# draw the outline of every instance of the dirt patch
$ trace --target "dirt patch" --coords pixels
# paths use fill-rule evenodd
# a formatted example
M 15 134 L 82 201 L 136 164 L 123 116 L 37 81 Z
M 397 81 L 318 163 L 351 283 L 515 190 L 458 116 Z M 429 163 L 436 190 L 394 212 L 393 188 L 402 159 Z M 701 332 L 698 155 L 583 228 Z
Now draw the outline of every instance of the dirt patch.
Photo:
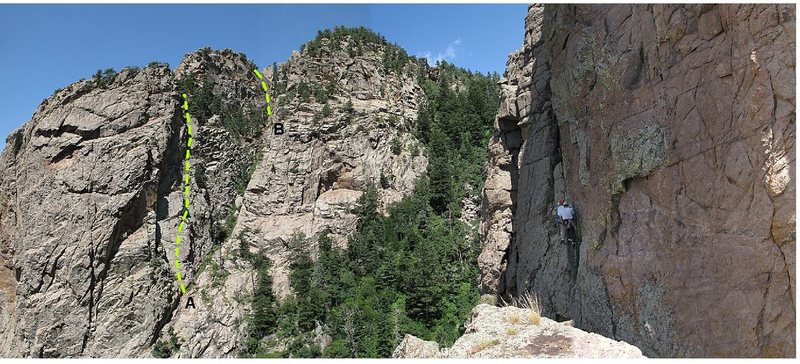
M 527 351 L 531 354 L 532 357 L 549 356 L 554 356 L 563 357 L 571 353 L 572 349 L 571 339 L 566 336 L 558 334 L 545 334 L 534 337 L 531 343 L 526 346 Z

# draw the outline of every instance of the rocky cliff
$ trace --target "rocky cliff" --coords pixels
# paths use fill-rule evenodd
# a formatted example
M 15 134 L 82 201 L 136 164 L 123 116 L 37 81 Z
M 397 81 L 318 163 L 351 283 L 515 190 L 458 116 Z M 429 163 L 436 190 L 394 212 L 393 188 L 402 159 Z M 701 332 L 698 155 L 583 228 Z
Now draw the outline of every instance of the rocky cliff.
M 286 127 L 286 137 L 276 138 L 265 148 L 246 190 L 234 235 L 244 232 L 252 247 L 268 251 L 277 268 L 275 284 L 280 295 L 289 292 L 285 272 L 286 250 L 279 249 L 296 233 L 313 236 L 325 231 L 340 245 L 344 244 L 347 236 L 355 227 L 355 216 L 349 211 L 369 184 L 377 187 L 384 206 L 401 198 L 412 190 L 417 179 L 426 170 L 427 162 L 425 155 L 411 153 L 424 147 L 411 133 L 423 92 L 417 82 L 418 64 L 410 62 L 395 70 L 384 68 L 382 58 L 387 46 L 370 45 L 355 57 L 347 57 L 348 40 L 336 45 L 324 37 L 321 50 L 313 54 L 296 52 L 277 72 L 282 92 L 277 101 L 279 105 L 272 120 L 282 122 Z M 311 89 L 312 96 L 304 97 L 303 88 Z
M 791 5 L 547 5 L 529 7 L 524 47 L 510 56 L 503 87 L 503 99 L 489 148 L 491 156 L 484 193 L 482 226 L 481 289 L 486 293 L 514 296 L 532 292 L 541 297 L 544 316 L 574 320 L 575 326 L 636 345 L 648 356 L 795 356 L 795 63 L 795 8 Z M 575 249 L 559 243 L 552 216 L 556 201 L 563 196 L 576 206 L 580 245 Z
M 129 68 L 119 73 L 74 83 L 43 102 L 28 123 L 8 136 L 8 146 L 0 158 L 3 202 L 0 243 L 3 247 L 2 328 L 0 332 L 3 356 L 146 356 L 180 303 L 175 281 L 174 239 L 182 206 L 181 166 L 187 135 L 180 108 L 180 87 L 175 86 L 190 72 L 199 79 L 214 80 L 226 106 L 234 99 L 247 111 L 259 108 L 260 86 L 237 75 L 252 72 L 252 62 L 232 51 L 214 52 L 203 50 L 188 56 L 175 74 L 165 65 L 155 63 L 143 69 Z M 211 236 L 214 216 L 234 203 L 235 184 L 255 155 L 241 135 L 233 136 L 230 128 L 212 120 L 197 119 L 193 167 L 207 166 L 206 176 L 192 180 L 192 207 L 189 230 L 179 257 L 188 282 L 194 281 L 194 269 L 214 244 Z
M 240 256 L 240 246 L 267 257 L 272 261 L 273 290 L 278 297 L 290 296 L 288 260 L 291 254 L 290 243 L 296 234 L 311 237 L 325 231 L 341 246 L 355 229 L 354 204 L 368 186 L 376 185 L 383 202 L 395 201 L 413 189 L 414 183 L 427 166 L 425 155 L 412 153 L 412 149 L 425 149 L 409 132 L 416 115 L 421 90 L 416 81 L 417 64 L 410 62 L 395 70 L 386 69 L 381 61 L 388 45 L 368 44 L 356 57 L 349 57 L 347 39 L 341 44 L 330 44 L 334 40 L 322 38 L 324 52 L 312 53 L 309 49 L 294 53 L 285 64 L 263 71 L 274 95 L 272 123 L 283 123 L 286 133 L 273 136 L 271 128 L 250 170 L 251 177 L 244 185 L 224 224 L 228 231 L 198 268 L 197 285 L 191 290 L 200 297 L 197 309 L 179 310 L 170 324 L 178 340 L 184 342 L 178 355 L 188 357 L 234 356 L 245 340 L 245 324 L 257 279 L 254 267 Z M 314 252 L 315 246 L 303 247 Z
M 0 356 L 51 357 L 149 357 L 156 346 L 169 342 L 169 355 L 187 357 L 235 356 L 241 343 L 255 278 L 251 265 L 236 255 L 241 246 L 272 258 L 276 295 L 291 295 L 286 278 L 287 243 L 294 234 L 314 235 L 326 230 L 341 245 L 356 226 L 351 207 L 368 185 L 375 184 L 384 203 L 398 200 L 410 190 L 427 165 L 423 147 L 410 133 L 421 91 L 416 79 L 422 65 L 398 54 L 389 43 L 357 44 L 350 38 L 333 40 L 322 38 L 278 67 L 262 70 L 272 95 L 272 116 L 266 121 L 264 92 L 253 72 L 255 65 L 240 53 L 203 49 L 187 55 L 173 73 L 167 65 L 153 64 L 143 69 L 132 68 L 72 84 L 41 103 L 31 120 L 10 135 L 0 161 Z M 188 294 L 180 296 L 175 278 L 174 241 L 183 206 L 183 155 L 188 136 L 181 107 L 186 92 L 194 126 L 190 186 L 191 214 L 178 258 Z M 287 133 L 273 136 L 271 126 L 283 122 Z M 196 308 L 185 307 L 190 296 Z

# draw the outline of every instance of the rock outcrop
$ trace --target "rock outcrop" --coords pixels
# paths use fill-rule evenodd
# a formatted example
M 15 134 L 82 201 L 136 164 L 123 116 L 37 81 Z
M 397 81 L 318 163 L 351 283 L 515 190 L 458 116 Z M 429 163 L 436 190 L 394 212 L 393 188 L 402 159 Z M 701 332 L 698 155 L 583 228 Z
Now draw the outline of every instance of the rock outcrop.
M 639 349 L 624 342 L 615 341 L 593 333 L 588 333 L 570 326 L 569 323 L 560 323 L 540 316 L 532 310 L 510 306 L 498 307 L 482 304 L 474 308 L 464 334 L 450 348 L 440 349 L 437 343 L 423 340 L 407 334 L 393 354 L 394 358 L 643 358 Z
M 400 72 L 389 72 L 380 64 L 387 45 L 367 46 L 361 56 L 349 57 L 343 48 L 320 57 L 297 51 L 286 63 L 263 71 L 273 95 L 271 123 L 283 123 L 286 133 L 274 136 L 271 129 L 266 132 L 264 146 L 258 149 L 259 156 L 251 166 L 252 176 L 231 212 L 234 223 L 227 239 L 215 247 L 208 260 L 199 270 L 196 286 L 191 290 L 200 296 L 197 310 L 180 310 L 171 324 L 179 340 L 184 342 L 179 355 L 187 357 L 215 357 L 236 355 L 237 346 L 245 341 L 245 324 L 256 279 L 254 268 L 239 255 L 242 244 L 253 253 L 263 254 L 272 261 L 273 290 L 278 297 L 290 296 L 288 259 L 292 253 L 288 243 L 298 234 L 311 238 L 324 231 L 340 245 L 346 244 L 346 237 L 355 230 L 355 215 L 350 211 L 369 185 L 376 186 L 384 204 L 398 200 L 413 190 L 414 182 L 426 169 L 427 161 L 422 152 L 424 148 L 410 133 L 422 90 L 416 82 L 417 64 L 409 62 Z
M 540 325 L 508 325 L 508 315 L 528 315 L 519 309 L 478 305 L 465 335 L 449 350 L 408 336 L 398 348 L 397 357 L 640 357 L 637 347 L 647 356 L 788 357 L 795 356 L 795 8 L 791 5 L 664 5 L 549 5 L 529 7 L 523 48 L 510 56 L 488 164 L 481 211 L 481 290 L 505 298 L 533 293 L 541 298 L 543 316 Z M 350 209 L 369 184 L 377 187 L 384 206 L 407 195 L 428 165 L 425 149 L 412 133 L 423 93 L 417 77 L 436 75 L 384 42 L 356 44 L 354 38 L 319 38 L 280 66 L 261 70 L 272 94 L 272 115 L 266 124 L 264 93 L 252 71 L 256 66 L 241 53 L 203 49 L 188 55 L 174 71 L 160 63 L 76 82 L 43 101 L 29 121 L 10 135 L 0 158 L 0 357 L 150 357 L 159 343 L 169 342 L 169 355 L 181 357 L 236 357 L 244 339 L 256 273 L 241 251 L 269 256 L 276 296 L 292 296 L 288 281 L 289 242 L 297 235 L 312 237 L 306 249 L 314 252 L 313 237 L 325 231 L 341 246 L 357 224 Z M 178 257 L 173 252 L 182 205 L 183 148 L 188 137 L 181 109 L 181 93 L 188 93 L 195 129 L 191 162 L 191 216 Z M 579 246 L 560 245 L 552 218 L 556 201 L 563 196 L 577 205 Z M 180 296 L 176 283 L 176 258 L 189 294 Z M 554 321 L 573 321 L 576 327 L 614 339 L 606 339 Z M 282 122 L 287 133 L 274 136 L 271 125 Z M 474 216 L 466 201 L 464 219 Z M 185 308 L 190 296 L 196 307 Z
M 295 52 L 286 64 L 262 70 L 272 95 L 270 125 L 265 125 L 265 94 L 252 70 L 257 67 L 241 53 L 203 49 L 186 56 L 174 72 L 160 63 L 78 82 L 57 92 L 41 104 L 30 121 L 9 136 L 0 166 L 0 357 L 149 357 L 161 342 L 174 343 L 165 355 L 184 357 L 235 357 L 243 342 L 256 272 L 240 255 L 242 245 L 273 260 L 274 291 L 280 298 L 291 294 L 287 278 L 288 243 L 296 233 L 312 237 L 325 230 L 341 246 L 355 227 L 354 203 L 368 186 L 375 185 L 384 204 L 398 200 L 411 191 L 427 165 L 424 146 L 411 135 L 422 91 L 416 79 L 426 66 L 405 57 L 387 67 L 385 52 L 396 50 L 389 43 L 361 44 L 355 57 L 348 52 L 350 39 L 338 39 L 339 45 L 325 45 L 322 50 Z M 175 238 L 183 204 L 183 155 L 188 136 L 181 107 L 186 92 L 194 126 L 191 156 L 190 215 L 178 258 L 188 294 L 180 296 L 176 280 Z M 271 125 L 282 122 L 287 133 L 274 136 Z M 185 308 L 190 297 L 196 307 Z
M 483 292 L 515 297 L 531 291 L 541 296 L 544 316 L 574 320 L 577 327 L 637 345 L 648 356 L 782 357 L 795 355 L 795 93 L 795 8 L 791 5 L 741 5 L 549 5 L 529 7 L 524 47 L 510 56 L 495 133 L 489 147 L 492 158 L 484 192 L 481 267 Z M 555 203 L 562 196 L 577 205 L 579 248 L 560 245 L 552 217 Z
M 181 303 L 176 288 L 174 242 L 182 204 L 181 165 L 187 136 L 180 109 L 181 99 L 177 82 L 189 72 L 198 78 L 217 77 L 217 94 L 239 91 L 236 101 L 256 108 L 261 97 L 258 84 L 233 81 L 231 68 L 243 73 L 250 72 L 252 63 L 234 52 L 202 50 L 187 57 L 175 76 L 166 65 L 154 64 L 142 69 L 127 68 L 118 74 L 74 83 L 43 102 L 28 123 L 12 133 L 0 160 L 3 166 L 0 177 L 3 200 L 0 239 L 3 248 L 2 325 L 0 332 L 0 352 L 5 356 L 70 357 L 76 356 L 127 357 L 150 356 L 150 350 Z M 185 280 L 193 282 L 193 271 L 212 248 L 211 228 L 215 210 L 233 204 L 233 186 L 242 169 L 256 156 L 222 126 L 197 118 L 193 166 L 209 166 L 204 182 L 192 179 L 192 206 L 189 229 L 180 254 Z
M 323 45 L 323 53 L 296 52 L 277 70 L 281 91 L 272 121 L 284 123 L 287 132 L 282 138 L 275 138 L 264 148 L 262 157 L 245 192 L 234 235 L 242 232 L 253 249 L 267 251 L 275 266 L 274 289 L 281 297 L 289 294 L 287 261 L 289 252 L 285 246 L 294 234 L 299 233 L 312 238 L 325 230 L 340 246 L 345 245 L 347 236 L 355 229 L 355 215 L 350 212 L 356 201 L 369 185 L 377 188 L 384 206 L 401 198 L 413 190 L 416 181 L 427 168 L 427 158 L 421 154 L 413 154 L 411 150 L 423 150 L 424 146 L 410 133 L 417 116 L 418 104 L 424 94 L 417 83 L 418 65 L 410 62 L 399 71 L 387 70 L 381 62 L 387 45 L 367 44 L 361 55 L 350 57 L 346 51 L 347 41 L 339 45 Z M 302 96 L 303 88 L 310 88 L 312 96 Z
M 121 353 L 136 353 L 147 350 L 158 330 L 158 323 L 167 320 L 177 298 L 169 273 L 161 268 L 166 265 L 166 254 L 160 243 L 157 213 L 166 207 L 159 194 L 170 187 L 170 179 L 177 174 L 168 168 L 176 151 L 181 123 L 171 73 L 166 66 L 153 66 L 138 72 L 131 70 L 121 72 L 105 87 L 94 87 L 94 81 L 81 81 L 59 92 L 41 104 L 30 122 L 12 133 L 0 161 L 2 168 L 0 175 L 4 199 L 0 243 L 3 247 L 3 263 L 2 320 L 0 342 L 4 356 L 115 356 Z M 129 334 L 124 337 L 117 335 L 122 327 Z

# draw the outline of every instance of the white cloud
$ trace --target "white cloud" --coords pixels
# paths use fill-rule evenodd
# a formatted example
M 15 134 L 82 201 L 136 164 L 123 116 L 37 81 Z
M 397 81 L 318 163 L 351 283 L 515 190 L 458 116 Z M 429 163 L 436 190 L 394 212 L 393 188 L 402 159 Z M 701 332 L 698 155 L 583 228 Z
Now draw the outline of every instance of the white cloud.
M 418 53 L 418 56 L 421 57 L 426 58 L 429 64 L 434 65 L 440 61 L 451 61 L 457 58 L 457 54 L 459 50 L 462 40 L 459 38 L 449 43 L 446 48 L 442 51 L 437 52 L 435 57 L 431 51 L 426 51 Z

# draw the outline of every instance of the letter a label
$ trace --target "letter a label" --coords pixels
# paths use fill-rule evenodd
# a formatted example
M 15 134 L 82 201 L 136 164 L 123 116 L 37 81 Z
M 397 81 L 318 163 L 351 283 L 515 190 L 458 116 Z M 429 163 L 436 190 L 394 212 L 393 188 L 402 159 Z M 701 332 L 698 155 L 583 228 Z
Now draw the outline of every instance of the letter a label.
M 193 309 L 196 308 L 194 301 L 192 297 L 188 297 L 187 302 L 185 306 L 187 309 L 190 307 Z

